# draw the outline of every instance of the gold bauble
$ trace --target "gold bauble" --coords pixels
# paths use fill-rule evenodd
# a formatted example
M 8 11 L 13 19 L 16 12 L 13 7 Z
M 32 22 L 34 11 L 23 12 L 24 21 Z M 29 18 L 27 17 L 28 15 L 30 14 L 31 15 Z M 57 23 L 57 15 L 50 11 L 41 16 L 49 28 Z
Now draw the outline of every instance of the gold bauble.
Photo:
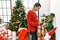
M 15 28 L 18 28 L 16 25 Z
M 26 19 L 26 18 L 27 17 L 23 18 Z
M 17 24 L 21 22 L 19 21 L 18 19 L 16 22 Z
M 20 13 L 19 16 L 21 16 Z

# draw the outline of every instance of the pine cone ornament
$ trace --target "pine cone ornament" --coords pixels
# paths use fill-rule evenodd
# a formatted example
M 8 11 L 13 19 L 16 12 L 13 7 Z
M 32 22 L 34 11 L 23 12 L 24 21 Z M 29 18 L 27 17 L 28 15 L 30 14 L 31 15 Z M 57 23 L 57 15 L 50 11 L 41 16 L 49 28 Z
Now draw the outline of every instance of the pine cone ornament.
M 19 21 L 18 19 L 16 22 L 17 24 L 21 22 Z

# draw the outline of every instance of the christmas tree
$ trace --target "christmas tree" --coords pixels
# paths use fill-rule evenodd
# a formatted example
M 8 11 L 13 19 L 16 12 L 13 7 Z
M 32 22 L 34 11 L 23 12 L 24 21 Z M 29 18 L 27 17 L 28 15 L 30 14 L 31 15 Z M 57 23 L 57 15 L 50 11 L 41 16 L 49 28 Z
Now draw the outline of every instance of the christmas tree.
M 23 27 L 21 28 L 25 27 L 26 28 L 27 27 L 27 23 L 26 14 L 24 8 L 24 7 L 21 0 L 17 0 L 16 3 L 16 7 L 13 8 L 13 13 L 11 15 L 11 19 L 9 23 L 9 29 L 13 31 L 16 31 L 17 32 L 19 28 Z

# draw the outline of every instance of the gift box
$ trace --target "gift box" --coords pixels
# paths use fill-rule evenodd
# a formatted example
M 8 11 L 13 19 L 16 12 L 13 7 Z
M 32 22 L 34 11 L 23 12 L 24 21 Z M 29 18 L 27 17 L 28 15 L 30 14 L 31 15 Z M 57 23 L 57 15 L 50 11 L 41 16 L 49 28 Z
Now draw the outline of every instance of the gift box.
M 28 40 L 28 38 L 29 30 L 25 29 L 23 29 L 19 31 L 18 34 L 18 40 Z
M 1 27 L 3 28 L 0 28 L 0 40 L 7 40 L 11 38 L 12 38 L 12 31 L 8 29 L 5 28 L 5 27 Z

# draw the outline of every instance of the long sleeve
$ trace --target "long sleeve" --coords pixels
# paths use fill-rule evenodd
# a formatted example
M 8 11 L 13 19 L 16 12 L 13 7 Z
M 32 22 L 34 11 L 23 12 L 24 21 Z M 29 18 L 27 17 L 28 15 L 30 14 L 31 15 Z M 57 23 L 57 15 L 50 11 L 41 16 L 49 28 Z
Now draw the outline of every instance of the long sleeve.
M 36 22 L 31 21 L 32 18 L 31 13 L 32 12 L 28 12 L 27 18 L 28 24 L 34 27 L 37 27 L 38 25 L 38 21 Z M 33 14 L 33 16 L 34 16 L 34 15 Z

